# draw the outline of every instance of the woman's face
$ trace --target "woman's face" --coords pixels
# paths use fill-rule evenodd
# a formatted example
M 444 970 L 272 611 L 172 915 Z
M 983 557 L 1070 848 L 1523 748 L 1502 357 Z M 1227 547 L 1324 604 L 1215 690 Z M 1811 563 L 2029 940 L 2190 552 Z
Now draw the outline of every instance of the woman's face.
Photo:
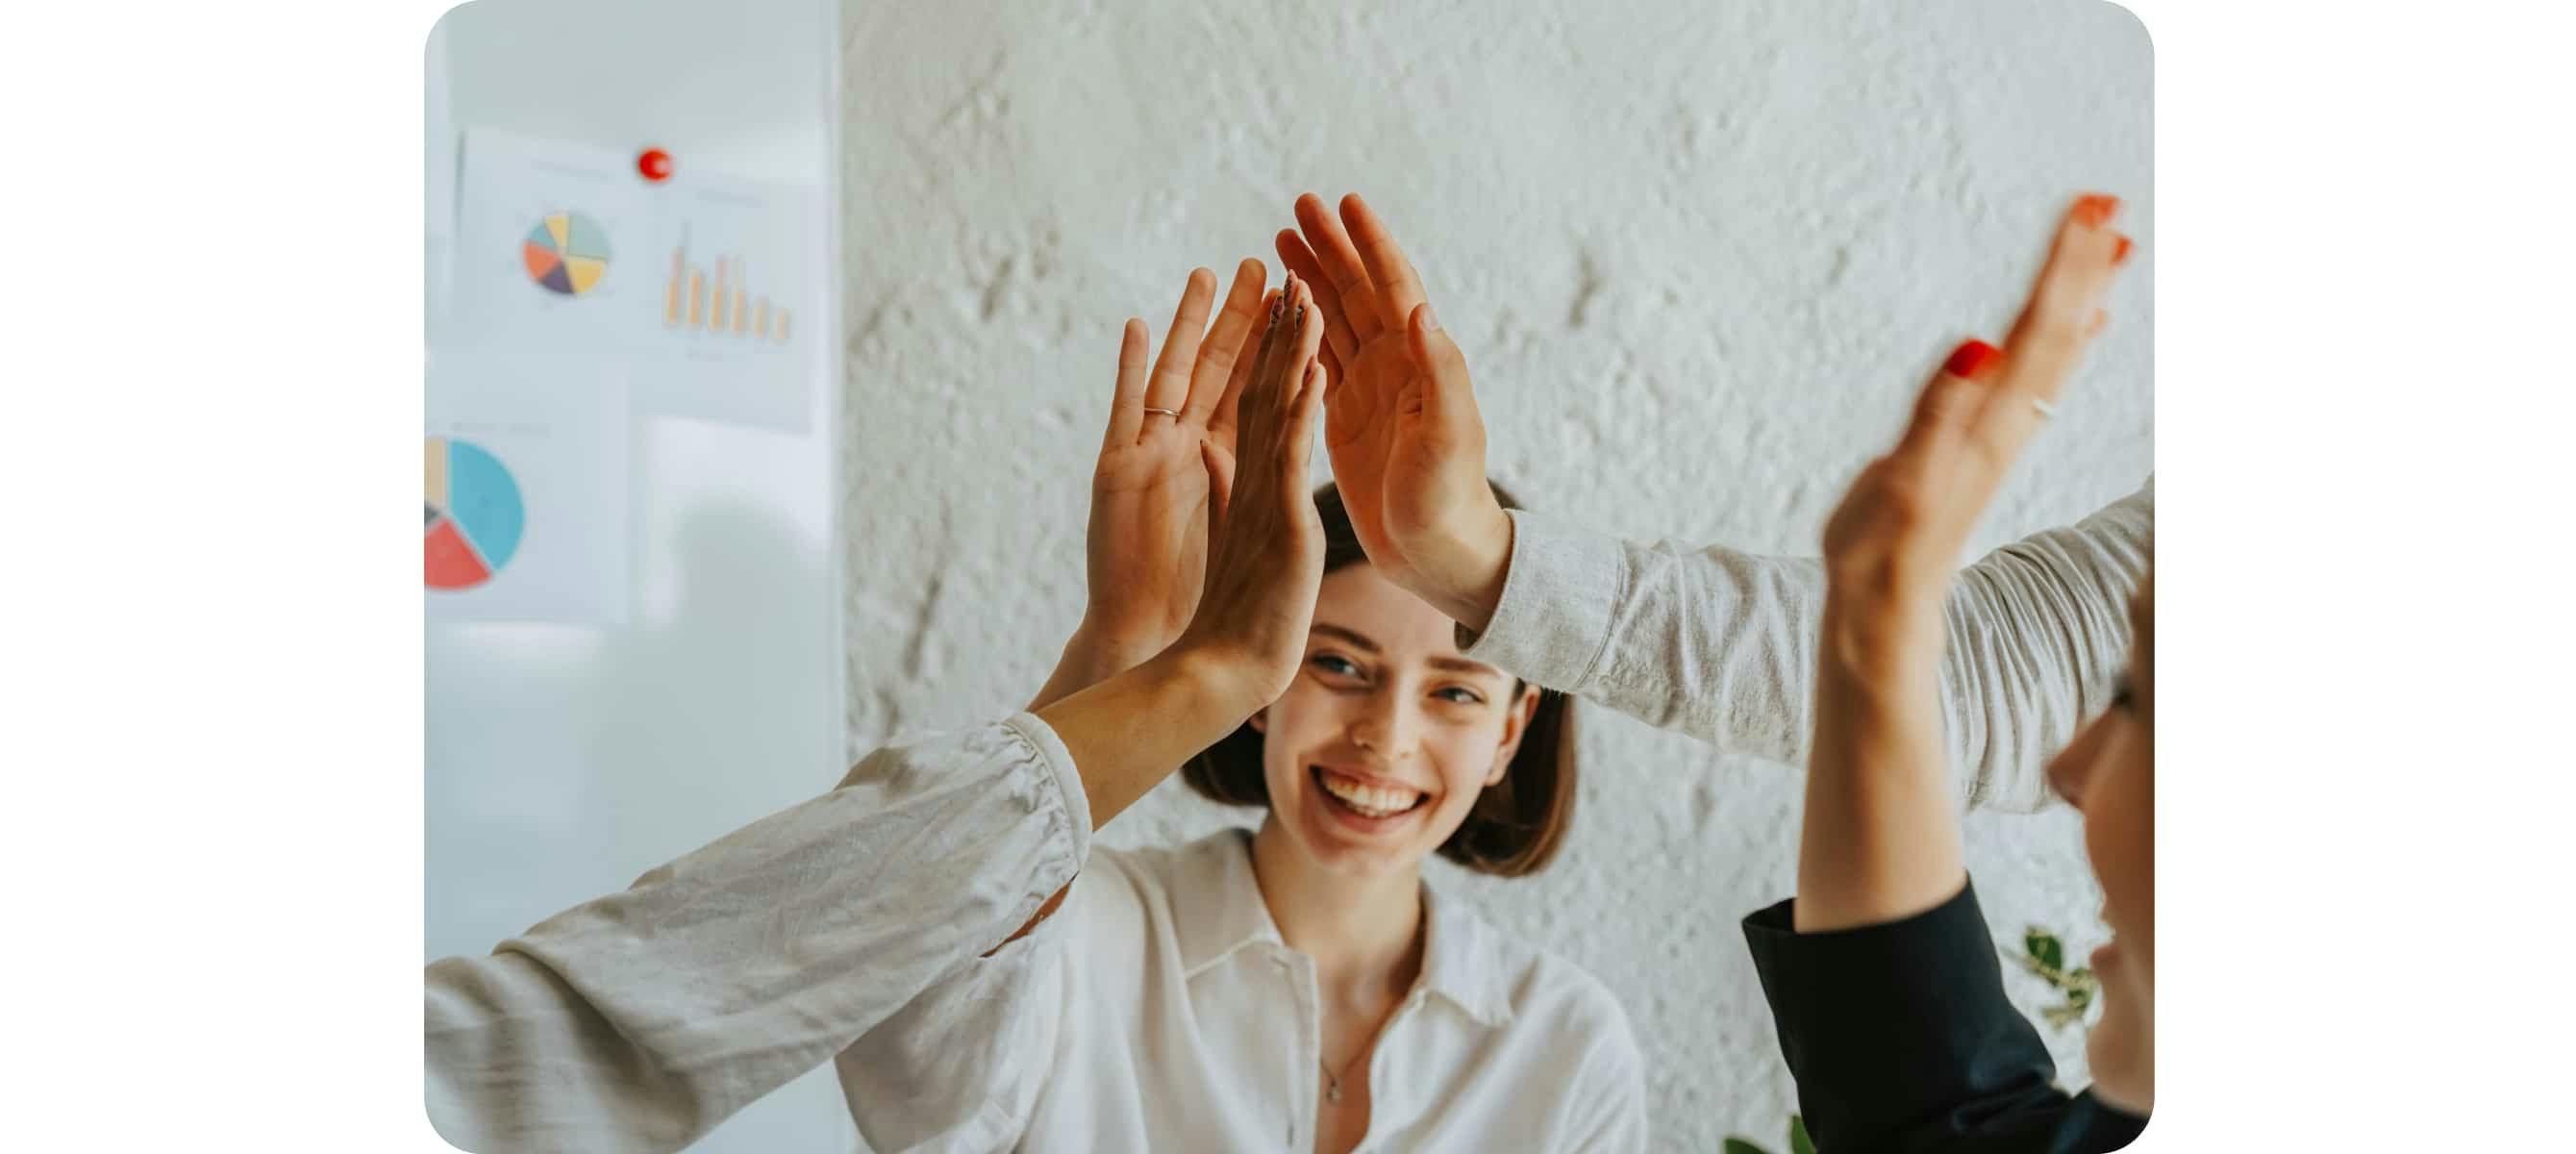
M 2114 939 L 2095 954 L 2091 964 L 2101 984 L 2104 1010 L 2087 1043 L 2095 1094 L 2106 1103 L 2141 1115 L 2150 1111 L 2153 1099 L 2154 871 L 2153 595 L 2151 574 L 2130 606 L 2135 637 L 2121 699 L 2091 724 L 2047 767 L 2050 781 L 2059 794 L 2083 812 L 2087 850 L 2105 895 L 2104 915 Z
M 1459 655 L 1450 619 L 1380 576 L 1371 565 L 1358 562 L 1324 576 L 1301 670 L 1286 692 L 1251 723 L 1264 734 L 1264 769 L 1273 818 L 1309 857 L 1336 874 L 1367 875 L 1416 867 L 1462 824 L 1485 786 L 1500 780 L 1538 703 L 1536 686 L 1514 693 L 1515 678 Z

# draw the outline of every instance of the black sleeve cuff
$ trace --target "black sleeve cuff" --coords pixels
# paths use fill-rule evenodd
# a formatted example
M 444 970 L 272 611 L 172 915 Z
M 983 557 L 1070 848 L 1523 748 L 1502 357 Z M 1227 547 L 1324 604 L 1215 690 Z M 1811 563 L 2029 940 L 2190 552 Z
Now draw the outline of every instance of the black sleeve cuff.
M 1793 899 L 1746 916 L 1742 925 L 1811 1131 L 1821 1149 L 1887 1149 L 1913 1136 L 1962 1135 L 2047 1125 L 2069 1102 L 2053 1085 L 2054 1065 L 2040 1037 L 2004 994 L 1999 957 L 1970 884 L 1945 903 L 1911 917 L 1870 926 L 1801 935 L 1792 929 Z

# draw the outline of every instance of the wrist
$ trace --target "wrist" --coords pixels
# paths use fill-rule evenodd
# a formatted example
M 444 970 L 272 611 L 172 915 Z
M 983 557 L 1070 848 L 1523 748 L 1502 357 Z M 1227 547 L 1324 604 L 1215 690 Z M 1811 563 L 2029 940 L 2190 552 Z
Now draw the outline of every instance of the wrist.
M 1514 525 L 1507 512 L 1488 496 L 1456 531 L 1442 534 L 1437 541 L 1418 551 L 1423 561 L 1414 565 L 1418 594 L 1459 624 L 1480 633 L 1488 627 L 1500 601 L 1507 577 L 1514 543 Z M 1417 551 L 1407 550 L 1409 562 Z
M 1077 665 L 1096 672 L 1096 679 L 1112 676 L 1141 664 L 1163 648 L 1170 638 L 1155 639 L 1145 630 L 1109 624 L 1087 612 L 1066 643 L 1063 652 L 1066 665 Z
M 1275 671 L 1231 649 L 1186 638 L 1142 663 L 1137 671 L 1148 679 L 1164 709 L 1158 713 L 1165 723 L 1187 730 L 1205 730 L 1206 736 L 1195 748 L 1214 743 L 1279 696 Z
M 1925 664 L 1937 662 L 1944 640 L 1945 628 L 1940 603 L 1911 598 L 1852 595 L 1829 591 L 1821 616 L 1820 674 L 1862 684 L 1890 684 Z

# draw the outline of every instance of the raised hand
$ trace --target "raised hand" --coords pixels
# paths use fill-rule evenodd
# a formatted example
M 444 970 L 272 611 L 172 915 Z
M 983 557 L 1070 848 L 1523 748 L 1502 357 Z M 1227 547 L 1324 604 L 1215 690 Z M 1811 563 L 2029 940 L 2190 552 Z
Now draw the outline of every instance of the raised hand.
M 1273 299 L 1271 317 L 1237 403 L 1237 460 L 1232 470 L 1221 469 L 1211 446 L 1207 469 L 1214 487 L 1204 590 L 1194 615 L 1173 649 L 1188 654 L 1256 710 L 1287 690 L 1301 659 L 1322 575 L 1324 532 L 1307 485 L 1312 440 L 1328 377 L 1318 358 L 1323 328 L 1307 284 L 1292 275 L 1282 295 Z
M 1312 283 L 1325 321 L 1327 365 L 1335 371 L 1335 385 L 1326 399 L 1326 440 L 1335 476 L 1364 550 L 1383 575 L 1473 628 L 1484 627 L 1498 599 L 1510 548 L 1511 525 L 1485 479 L 1486 438 L 1462 352 L 1438 326 L 1418 277 L 1385 225 L 1356 194 L 1343 198 L 1338 221 L 1316 195 L 1306 194 L 1295 203 L 1301 232 L 1283 229 L 1275 243 L 1290 271 Z
M 1945 639 L 1944 606 L 1967 537 L 2021 451 L 2049 416 L 2105 316 L 2100 306 L 2130 243 L 2108 226 L 2118 202 L 2107 196 L 2085 196 L 2066 212 L 2026 304 L 2000 349 L 1974 339 L 1959 346 L 1925 387 L 1895 448 L 1863 469 L 1830 519 L 1823 540 L 1828 592 L 1822 616 L 1813 747 L 1809 763 L 1793 924 L 1804 933 L 1884 923 L 1927 910 L 1954 896 L 1965 883 L 1964 851 L 1944 749 L 1937 669 Z
M 1095 830 L 1142 796 L 1187 758 L 1213 744 L 1284 692 L 1299 666 L 1322 575 L 1325 534 L 1305 481 L 1326 378 L 1316 359 L 1322 327 L 1305 288 L 1292 277 L 1283 293 L 1271 298 L 1270 317 L 1255 355 L 1227 374 L 1240 384 L 1224 398 L 1203 397 L 1194 383 L 1176 418 L 1147 413 L 1153 420 L 1231 421 L 1232 455 L 1207 437 L 1194 447 L 1207 491 L 1204 568 L 1193 576 L 1193 610 L 1175 642 L 1132 666 L 1114 669 L 1030 707 L 1063 743 L 1079 773 Z M 1151 383 L 1131 384 L 1123 375 L 1120 397 L 1155 398 Z M 1144 433 L 1142 416 L 1125 435 L 1114 417 L 1110 445 Z
M 1140 662 L 1174 641 L 1196 608 L 1205 561 L 1210 465 L 1230 471 L 1235 440 L 1233 399 L 1250 372 L 1266 273 L 1261 261 L 1241 261 L 1212 330 L 1208 326 L 1216 277 L 1207 269 L 1192 270 L 1158 357 L 1148 367 L 1146 323 L 1132 318 L 1125 325 L 1113 398 L 1093 479 L 1086 551 L 1087 603 L 1081 624 L 1037 704 L 1042 705 Z
M 1824 539 L 1824 558 L 1833 592 L 1845 600 L 1867 595 L 1877 608 L 1868 615 L 1870 629 L 1905 627 L 1916 648 L 1928 643 L 1937 653 L 1940 608 L 1970 533 L 2028 441 L 2042 427 L 2093 338 L 2108 319 L 2100 307 L 2130 242 L 2108 226 L 2119 202 L 2105 195 L 2079 198 L 2062 219 L 2040 272 L 2001 349 L 1973 339 L 1959 346 L 1920 394 L 1907 428 L 1893 450 L 1865 467 L 1829 520 Z

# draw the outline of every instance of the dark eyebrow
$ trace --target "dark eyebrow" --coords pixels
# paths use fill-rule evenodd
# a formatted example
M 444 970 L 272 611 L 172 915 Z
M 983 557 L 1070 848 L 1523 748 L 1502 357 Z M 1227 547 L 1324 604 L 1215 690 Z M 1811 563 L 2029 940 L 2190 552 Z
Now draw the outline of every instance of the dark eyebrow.
M 1312 632 L 1336 637 L 1371 654 L 1381 654 L 1379 646 L 1369 638 L 1355 631 L 1339 626 L 1321 622 L 1313 622 L 1310 628 Z
M 1311 624 L 1310 632 L 1335 637 L 1371 655 L 1382 655 L 1383 651 L 1374 641 L 1364 635 L 1345 627 L 1318 621 Z M 1425 664 L 1432 668 L 1450 672 L 1497 677 L 1503 676 L 1501 671 L 1489 665 L 1459 657 L 1434 656 L 1425 659 Z
M 1446 671 L 1499 678 L 1505 675 L 1500 670 L 1489 665 L 1463 658 L 1443 657 L 1434 656 L 1426 659 L 1425 663 L 1430 667 Z

